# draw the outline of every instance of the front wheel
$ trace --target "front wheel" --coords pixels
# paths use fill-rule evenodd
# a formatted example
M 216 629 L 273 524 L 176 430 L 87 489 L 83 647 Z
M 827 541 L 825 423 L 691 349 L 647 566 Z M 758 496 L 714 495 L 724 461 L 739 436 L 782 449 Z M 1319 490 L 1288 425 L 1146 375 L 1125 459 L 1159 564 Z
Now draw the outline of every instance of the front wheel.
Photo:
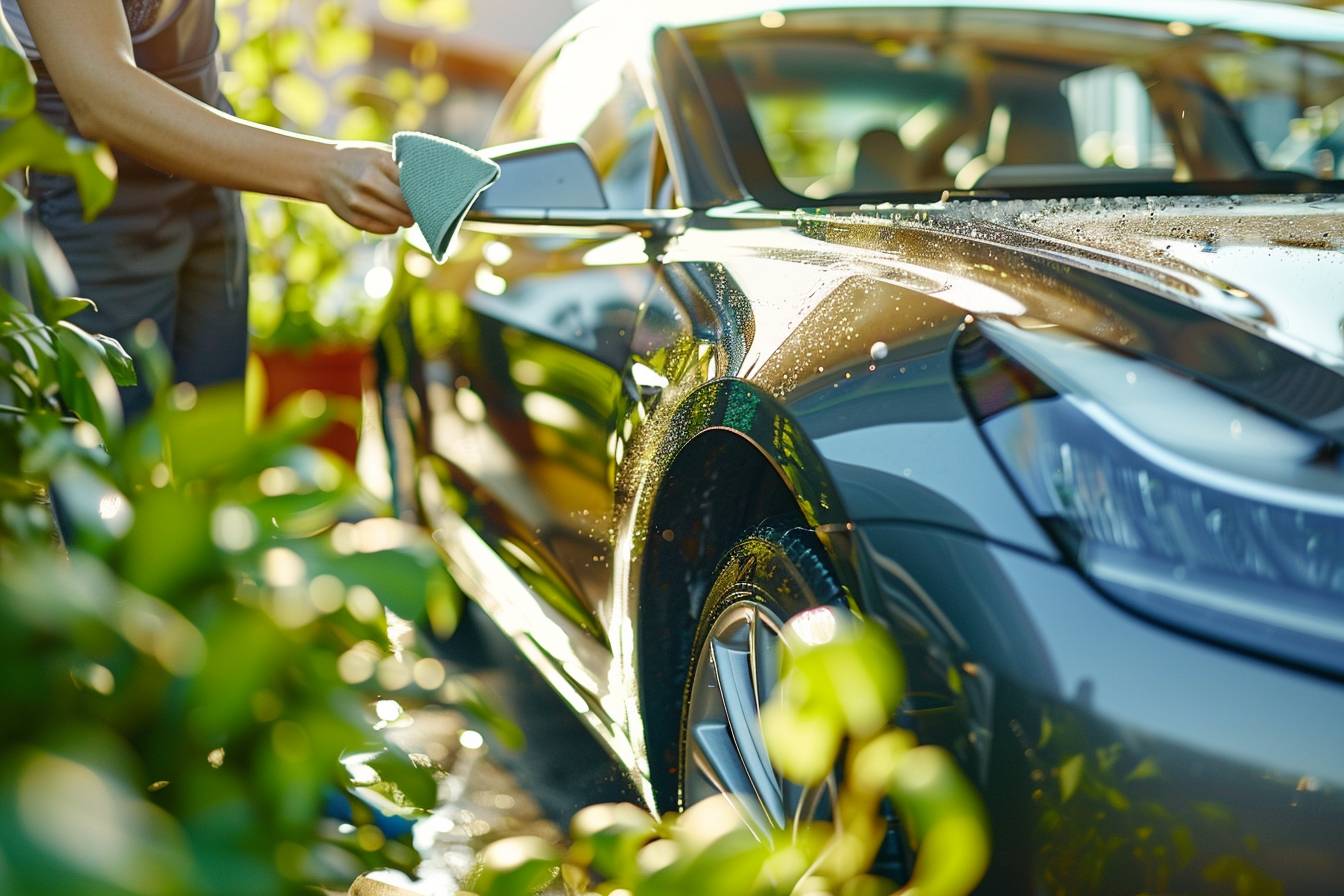
M 843 590 L 827 564 L 822 546 L 810 529 L 769 521 L 755 528 L 725 554 L 702 608 L 692 648 L 683 703 L 678 788 L 681 809 L 718 794 L 730 794 L 747 824 L 763 835 L 772 830 L 794 830 L 801 824 L 829 817 L 837 788 L 834 775 L 816 787 L 804 788 L 783 779 L 773 767 L 766 750 L 760 724 L 760 712 L 778 682 L 783 623 L 794 615 L 818 606 L 843 604 Z

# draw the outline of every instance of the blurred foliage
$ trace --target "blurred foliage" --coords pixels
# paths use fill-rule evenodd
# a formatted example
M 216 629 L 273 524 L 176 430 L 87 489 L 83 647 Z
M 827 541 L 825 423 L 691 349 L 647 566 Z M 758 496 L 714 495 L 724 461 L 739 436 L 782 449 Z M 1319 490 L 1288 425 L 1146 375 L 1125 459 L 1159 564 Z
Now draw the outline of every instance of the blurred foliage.
M 220 47 L 227 60 L 222 86 L 241 116 L 260 124 L 328 135 L 343 140 L 388 142 L 394 132 L 422 128 L 429 110 L 446 98 L 449 84 L 439 69 L 437 45 L 427 38 L 413 45 L 406 64 L 372 70 L 374 38 L 366 24 L 344 2 L 300 0 L 219 0 Z M 385 322 L 409 295 L 393 288 L 401 281 L 395 262 L 406 248 L 393 249 L 394 240 L 382 240 L 369 252 L 368 238 L 339 220 L 327 207 L 249 195 L 244 198 L 251 243 L 251 313 L 254 338 L 262 348 L 302 349 L 317 344 L 369 344 L 381 334 Z M 441 30 L 462 27 L 467 20 L 467 0 L 381 0 L 382 13 L 395 22 Z
M 283 893 L 313 881 L 341 885 L 369 865 L 413 866 L 416 855 L 401 843 L 339 833 L 323 819 L 332 796 L 351 784 L 340 757 L 351 750 L 379 751 L 375 777 L 359 780 L 391 811 L 413 813 L 432 804 L 436 790 L 430 771 L 380 741 L 369 706 L 401 689 L 415 696 L 419 657 L 409 644 L 392 649 L 385 606 L 414 619 L 427 607 L 445 630 L 457 619 L 456 596 L 434 548 L 420 532 L 388 519 L 339 522 L 367 503 L 348 469 L 301 443 L 331 415 L 315 393 L 296 398 L 259 432 L 244 432 L 240 389 L 201 392 L 160 382 L 155 410 L 118 436 L 99 432 L 87 421 L 30 435 L 21 463 L 29 480 L 50 480 L 61 505 L 68 556 L 42 538 L 0 540 L 1 685 L 8 696 L 1 729 L 0 891 L 20 893 Z M 340 814 L 370 823 L 371 812 L 350 800 Z
M 793 830 L 764 833 L 752 828 L 728 797 L 717 797 L 658 820 L 633 805 L 597 805 L 579 812 L 572 822 L 573 843 L 567 852 L 536 838 L 505 839 L 486 848 L 470 888 L 480 896 L 524 896 L 558 885 L 573 895 L 628 893 L 637 896 L 783 896 L 787 894 L 842 894 L 846 896 L 880 896 L 900 891 L 925 896 L 965 896 L 973 891 L 989 865 L 988 819 L 978 795 L 951 755 L 939 747 L 919 746 L 911 733 L 887 726 L 904 696 L 901 656 L 882 629 L 823 607 L 787 625 L 783 677 L 762 718 L 771 758 L 789 780 L 813 785 L 839 767 L 844 769 L 833 821 L 807 823 Z M 888 829 L 880 805 L 887 798 L 897 808 L 904 832 L 917 854 L 911 881 L 899 884 L 869 873 Z M 820 625 L 816 613 L 832 617 Z
M 18 192 L 7 189 L 0 252 L 6 289 L 0 295 L 0 671 L 6 711 L 0 718 L 0 892 L 8 894 L 275 894 L 306 891 L 313 882 L 342 887 L 364 867 L 413 867 L 415 851 L 384 833 L 388 815 L 417 815 L 434 802 L 438 787 L 427 761 L 392 748 L 380 732 L 403 715 L 402 702 L 431 699 L 491 718 L 477 690 L 418 649 L 412 620 L 423 618 L 441 636 L 456 625 L 460 600 L 431 541 L 419 530 L 382 518 L 347 467 L 303 442 L 343 410 L 314 392 L 295 397 L 260 429 L 247 431 L 241 386 L 201 393 L 173 378 L 151 324 L 136 332 L 155 406 L 147 416 L 126 426 L 115 387 L 135 377 L 126 354 L 116 342 L 88 334 L 64 320 L 88 303 L 67 296 L 69 270 L 50 241 L 27 229 Z M 32 73 L 23 58 L 8 44 L 0 52 L 0 178 L 31 166 L 72 174 L 92 211 L 104 206 L 115 190 L 103 149 L 57 134 L 33 116 Z

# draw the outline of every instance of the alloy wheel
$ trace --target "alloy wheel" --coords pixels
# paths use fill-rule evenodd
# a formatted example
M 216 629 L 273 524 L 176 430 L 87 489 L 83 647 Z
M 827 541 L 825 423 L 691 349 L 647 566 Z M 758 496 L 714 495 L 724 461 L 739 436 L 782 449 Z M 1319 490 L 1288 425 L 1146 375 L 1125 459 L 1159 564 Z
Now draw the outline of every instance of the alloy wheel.
M 779 682 L 779 659 L 783 646 L 781 621 L 763 604 L 744 600 L 731 605 L 717 617 L 697 655 L 690 686 L 683 757 L 683 806 L 689 806 L 716 794 L 728 794 L 748 825 L 762 838 L 778 831 L 794 831 L 802 823 L 828 817 L 835 797 L 834 775 L 818 786 L 805 788 L 781 778 L 770 762 L 760 724 L 760 712 Z

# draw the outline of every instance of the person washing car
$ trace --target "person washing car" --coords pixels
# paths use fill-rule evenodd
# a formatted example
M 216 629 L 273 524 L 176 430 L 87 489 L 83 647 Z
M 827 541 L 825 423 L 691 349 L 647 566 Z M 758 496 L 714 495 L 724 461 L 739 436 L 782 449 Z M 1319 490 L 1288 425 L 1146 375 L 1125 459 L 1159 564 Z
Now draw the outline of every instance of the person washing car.
M 0 6 L 36 70 L 38 109 L 52 124 L 112 147 L 120 170 L 115 200 L 97 219 L 86 222 L 72 178 L 31 172 L 28 187 L 36 218 L 53 236 L 70 263 L 82 295 L 98 304 L 74 322 L 132 346 L 131 334 L 144 319 L 153 320 L 174 361 L 179 379 L 201 387 L 243 378 L 247 353 L 247 246 L 238 190 L 324 203 L 349 224 L 375 234 L 389 234 L 412 224 L 390 145 L 335 142 L 256 125 L 235 117 L 219 88 L 214 0 L 0 0 Z M 150 396 L 142 386 L 122 392 L 129 415 L 146 409 Z

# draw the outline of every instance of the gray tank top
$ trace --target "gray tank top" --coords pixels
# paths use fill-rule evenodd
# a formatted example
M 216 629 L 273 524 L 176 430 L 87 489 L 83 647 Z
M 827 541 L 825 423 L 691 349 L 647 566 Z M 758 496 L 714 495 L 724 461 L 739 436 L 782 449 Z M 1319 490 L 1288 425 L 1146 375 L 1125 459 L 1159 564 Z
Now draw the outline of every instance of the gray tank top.
M 206 7 L 207 14 L 213 18 L 213 2 L 203 3 L 192 0 L 177 0 L 176 4 L 162 0 L 122 0 L 129 27 L 136 44 L 137 60 L 143 69 L 154 70 L 154 63 L 168 61 L 159 59 L 141 60 L 141 47 L 165 31 L 176 30 L 181 18 L 200 19 L 201 7 Z M 29 59 L 36 61 L 40 59 L 40 54 L 22 13 L 18 0 L 0 0 L 0 9 Z M 209 49 L 198 47 L 182 47 L 182 56 L 189 56 L 192 50 Z M 188 26 L 187 31 L 199 33 L 204 29 Z M 167 14 L 160 15 L 165 6 L 169 7 Z M 179 57 L 178 63 L 185 61 Z

